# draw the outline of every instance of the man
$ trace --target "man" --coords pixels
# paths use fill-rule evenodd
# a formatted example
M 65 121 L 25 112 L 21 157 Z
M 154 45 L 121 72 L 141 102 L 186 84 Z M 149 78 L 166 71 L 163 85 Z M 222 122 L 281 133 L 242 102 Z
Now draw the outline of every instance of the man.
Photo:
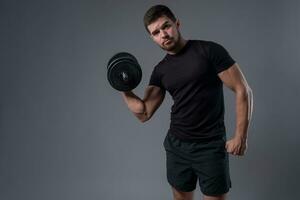
M 224 47 L 214 42 L 199 40 L 185 40 L 179 32 L 180 23 L 168 7 L 161 5 L 157 5 L 150 8 L 144 16 L 145 27 L 153 41 L 166 51 L 166 56 L 155 66 L 143 99 L 141 99 L 131 91 L 121 93 L 128 107 L 141 122 L 149 120 L 164 100 L 165 94 L 167 90 L 175 101 L 172 107 L 170 128 L 164 142 L 167 160 L 167 179 L 172 188 L 174 200 L 193 200 L 193 191 L 196 187 L 197 179 L 199 179 L 199 184 L 205 200 L 219 200 L 224 199 L 231 186 L 228 153 L 238 156 L 244 155 L 247 147 L 247 134 L 252 112 L 252 92 L 238 65 L 230 56 Z M 224 110 L 223 83 L 236 93 L 236 128 L 234 137 L 227 141 L 224 120 Z

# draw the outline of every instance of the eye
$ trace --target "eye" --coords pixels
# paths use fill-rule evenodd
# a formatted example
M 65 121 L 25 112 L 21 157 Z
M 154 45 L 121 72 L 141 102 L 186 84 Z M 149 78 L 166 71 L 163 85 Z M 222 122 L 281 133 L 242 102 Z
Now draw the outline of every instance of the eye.
M 155 31 L 151 34 L 154 36 L 158 35 L 159 31 Z
M 171 25 L 169 24 L 165 24 L 163 27 L 163 29 L 169 28 Z

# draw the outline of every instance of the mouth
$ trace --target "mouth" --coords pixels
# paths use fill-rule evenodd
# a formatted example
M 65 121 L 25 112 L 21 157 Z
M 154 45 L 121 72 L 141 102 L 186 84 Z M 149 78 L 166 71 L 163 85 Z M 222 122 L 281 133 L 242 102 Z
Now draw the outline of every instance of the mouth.
M 165 40 L 163 43 L 163 45 L 167 45 L 171 43 L 173 41 L 171 40 Z

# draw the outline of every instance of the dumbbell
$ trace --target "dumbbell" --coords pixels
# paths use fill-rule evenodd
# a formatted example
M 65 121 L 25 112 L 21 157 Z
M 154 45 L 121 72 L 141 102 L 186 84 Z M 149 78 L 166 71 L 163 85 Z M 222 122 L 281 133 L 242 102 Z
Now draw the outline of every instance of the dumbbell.
M 142 78 L 142 71 L 140 66 L 136 58 L 131 54 L 127 52 L 121 52 L 116 54 L 108 61 L 107 68 L 107 77 L 110 84 L 113 88 L 119 91 L 128 91 L 132 90 L 137 87 L 137 86 L 140 82 Z

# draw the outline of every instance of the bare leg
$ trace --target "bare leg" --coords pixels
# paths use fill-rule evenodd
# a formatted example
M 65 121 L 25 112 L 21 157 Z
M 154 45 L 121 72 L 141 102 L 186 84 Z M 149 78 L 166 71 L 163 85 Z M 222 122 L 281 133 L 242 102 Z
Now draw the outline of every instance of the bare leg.
M 227 193 L 224 194 L 216 196 L 210 196 L 204 195 L 204 200 L 225 200 L 226 199 L 226 195 Z
M 172 188 L 174 200 L 193 200 L 193 196 L 194 192 L 193 191 L 189 192 L 183 192 L 178 190 L 173 187 Z

